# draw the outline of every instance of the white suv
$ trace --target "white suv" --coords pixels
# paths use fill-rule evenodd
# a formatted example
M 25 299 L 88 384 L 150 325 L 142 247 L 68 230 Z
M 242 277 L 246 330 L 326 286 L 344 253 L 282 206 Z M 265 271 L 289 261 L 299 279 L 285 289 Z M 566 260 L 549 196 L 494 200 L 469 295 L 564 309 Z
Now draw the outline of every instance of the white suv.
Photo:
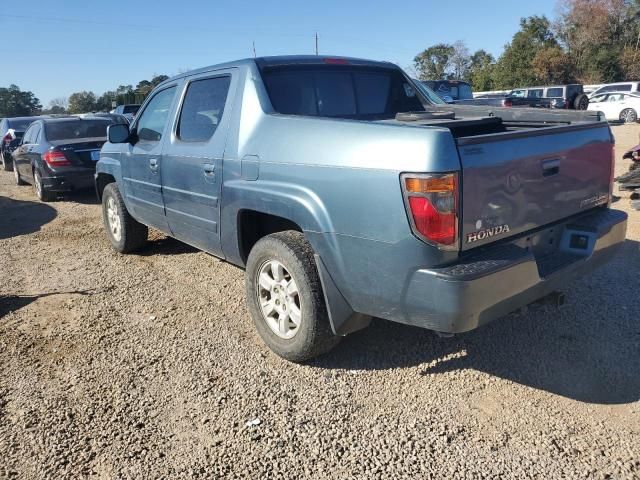
M 610 92 L 624 92 L 635 93 L 640 91 L 640 81 L 634 81 L 630 82 L 620 82 L 616 83 L 606 84 L 595 90 L 589 94 L 589 98 L 593 98 L 597 95 Z

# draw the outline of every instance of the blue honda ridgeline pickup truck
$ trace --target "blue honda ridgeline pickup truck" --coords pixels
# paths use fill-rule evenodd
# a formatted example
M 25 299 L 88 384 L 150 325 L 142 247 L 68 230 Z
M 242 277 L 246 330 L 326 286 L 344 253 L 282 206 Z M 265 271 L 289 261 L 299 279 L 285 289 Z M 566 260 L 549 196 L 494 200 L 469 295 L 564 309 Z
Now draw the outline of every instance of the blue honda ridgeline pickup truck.
M 166 80 L 150 94 L 131 125 L 110 125 L 95 176 L 108 238 L 118 252 L 128 253 L 144 245 L 149 226 L 245 269 L 247 305 L 260 336 L 273 351 L 290 361 L 303 361 L 328 351 L 345 335 L 367 326 L 373 316 L 449 334 L 468 331 L 540 299 L 610 259 L 625 239 L 627 215 L 610 208 L 614 141 L 608 125 L 599 113 L 447 105 L 391 63 L 344 58 L 300 56 L 248 59 L 195 70 Z

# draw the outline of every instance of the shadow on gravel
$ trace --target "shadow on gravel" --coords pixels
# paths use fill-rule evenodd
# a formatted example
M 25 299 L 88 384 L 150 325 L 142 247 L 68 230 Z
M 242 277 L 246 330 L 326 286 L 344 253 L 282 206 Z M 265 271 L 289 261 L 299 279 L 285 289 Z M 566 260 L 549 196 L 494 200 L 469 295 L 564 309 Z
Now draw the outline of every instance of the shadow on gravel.
M 82 204 L 91 205 L 100 205 L 95 189 L 84 189 L 76 191 L 65 193 L 60 197 L 60 201 L 70 201 Z
M 31 295 L 0 295 L 0 319 L 10 312 L 14 312 L 30 304 L 38 299 L 54 295 L 61 295 L 65 294 L 78 295 L 87 295 L 95 293 L 97 292 L 94 290 L 81 290 L 77 291 L 50 292 Z
M 426 382 L 445 372 L 472 369 L 524 385 L 583 402 L 602 404 L 620 404 L 638 401 L 640 396 L 640 301 L 637 293 L 640 268 L 640 243 L 628 239 L 614 260 L 567 290 L 567 305 L 559 310 L 547 307 L 521 317 L 505 317 L 477 330 L 447 339 L 439 338 L 427 330 L 377 320 L 367 329 L 347 337 L 335 350 L 310 364 L 317 367 L 331 369 L 378 370 L 419 366 Z M 461 381 L 455 377 L 450 377 L 452 382 Z
M 155 239 L 151 238 L 143 248 L 136 252 L 137 255 L 142 256 L 165 255 L 175 255 L 191 253 L 196 253 L 200 251 L 196 248 L 179 241 L 171 237 L 161 237 L 163 238 Z
M 17 236 L 24 235 L 38 231 L 44 225 L 50 222 L 56 217 L 57 213 L 54 208 L 38 201 L 33 202 L 29 201 L 15 200 L 4 196 L 0 196 L 0 240 Z

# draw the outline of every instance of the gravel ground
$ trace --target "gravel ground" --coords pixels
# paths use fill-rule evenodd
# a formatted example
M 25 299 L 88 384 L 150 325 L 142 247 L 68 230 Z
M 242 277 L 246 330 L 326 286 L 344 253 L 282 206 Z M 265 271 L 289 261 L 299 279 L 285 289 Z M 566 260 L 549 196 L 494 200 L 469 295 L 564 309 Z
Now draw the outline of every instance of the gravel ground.
M 376 320 L 369 329 L 346 338 L 332 354 L 304 366 L 287 363 L 270 353 L 255 334 L 244 303 L 242 271 L 160 234 L 138 255 L 122 256 L 112 251 L 103 233 L 100 210 L 90 194 L 73 196 L 50 204 L 37 203 L 30 187 L 14 187 L 12 174 L 1 173 L 0 184 L 0 478 L 169 478 L 640 478 L 640 297 L 637 292 L 640 267 L 640 212 L 630 211 L 627 193 L 615 205 L 630 212 L 628 239 L 621 254 L 609 265 L 567 287 L 567 306 L 560 310 L 545 308 L 522 317 L 501 319 L 482 329 L 444 340 L 427 331 Z M 615 127 L 619 159 L 623 149 L 637 143 L 640 125 Z M 627 171 L 628 161 L 618 161 L 617 172 Z

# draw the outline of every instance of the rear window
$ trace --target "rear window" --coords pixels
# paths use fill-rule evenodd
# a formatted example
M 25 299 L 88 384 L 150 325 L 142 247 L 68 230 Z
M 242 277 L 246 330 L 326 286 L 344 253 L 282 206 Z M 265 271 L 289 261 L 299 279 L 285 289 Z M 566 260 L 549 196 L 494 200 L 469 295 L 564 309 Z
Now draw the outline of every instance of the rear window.
M 25 132 L 28 127 L 35 119 L 28 119 L 24 120 L 10 120 L 8 123 L 8 127 L 11 128 L 15 130 L 19 130 Z
M 46 123 L 45 128 L 46 138 L 50 141 L 85 138 L 106 137 L 106 127 L 114 123 L 109 120 L 73 120 L 61 122 Z
M 558 97 L 563 97 L 563 88 L 559 87 L 560 88 L 549 88 L 548 87 L 546 96 L 547 98 Z
M 140 107 L 140 105 L 125 105 L 123 108 L 123 114 L 136 114 Z
M 297 115 L 363 119 L 394 118 L 397 113 L 411 111 L 423 111 L 424 107 L 413 88 L 399 70 L 379 68 L 346 66 L 319 67 L 315 66 L 288 66 L 268 68 L 263 71 L 263 78 L 273 106 L 278 113 Z

